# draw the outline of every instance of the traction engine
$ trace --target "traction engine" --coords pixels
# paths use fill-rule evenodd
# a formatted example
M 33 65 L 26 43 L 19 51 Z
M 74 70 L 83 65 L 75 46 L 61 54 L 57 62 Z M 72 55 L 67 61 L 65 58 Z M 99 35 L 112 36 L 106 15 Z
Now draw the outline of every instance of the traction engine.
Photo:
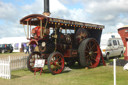
M 33 72 L 36 70 L 36 71 L 40 71 L 42 69 L 40 68 L 34 68 L 34 64 L 36 59 L 45 59 L 45 65 L 47 65 L 49 70 L 52 74 L 57 74 L 62 72 L 64 68 L 65 65 L 71 66 L 78 62 L 79 65 L 83 67 L 88 67 L 92 68 L 97 67 L 100 61 L 101 57 L 101 53 L 99 45 L 100 41 L 101 34 L 104 27 L 103 25 L 99 25 L 88 23 L 79 22 L 75 21 L 61 19 L 48 17 L 45 16 L 40 14 L 31 14 L 21 19 L 20 22 L 21 24 L 26 25 L 27 29 L 26 36 L 27 34 L 27 39 L 29 39 L 30 40 L 29 45 L 34 46 L 34 50 L 29 56 L 27 60 L 27 66 L 29 70 Z

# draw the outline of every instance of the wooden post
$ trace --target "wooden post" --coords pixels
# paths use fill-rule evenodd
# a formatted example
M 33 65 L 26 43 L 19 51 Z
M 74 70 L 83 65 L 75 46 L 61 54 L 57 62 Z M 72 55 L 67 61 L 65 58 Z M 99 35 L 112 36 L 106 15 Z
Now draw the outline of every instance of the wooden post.
M 28 20 L 27 23 L 27 38 L 29 38 L 29 24 L 28 26 L 29 22 Z
M 11 79 L 11 60 L 9 55 L 9 64 L 8 62 L 9 66 L 9 74 L 8 72 L 9 75 L 9 79 Z

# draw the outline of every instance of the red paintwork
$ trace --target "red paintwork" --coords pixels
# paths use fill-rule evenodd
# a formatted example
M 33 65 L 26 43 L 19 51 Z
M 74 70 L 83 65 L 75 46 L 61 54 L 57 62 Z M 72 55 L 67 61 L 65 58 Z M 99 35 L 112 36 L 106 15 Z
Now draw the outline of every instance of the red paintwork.
M 71 57 L 71 49 L 69 49 L 65 51 L 64 56 L 65 57 Z
M 118 29 L 118 33 L 119 33 L 121 37 L 125 47 L 126 47 L 126 39 L 128 36 L 128 32 L 124 32 L 127 30 L 128 30 L 128 27 L 125 27 Z
M 128 56 L 124 56 L 124 60 L 128 60 Z
M 58 74 L 62 72 L 64 68 L 64 59 L 61 54 L 57 54 L 53 56 L 53 59 L 57 59 L 55 60 L 51 60 L 53 61 L 49 63 L 54 66 L 53 67 L 53 68 L 51 67 L 52 72 L 54 72 L 56 74 Z M 62 67 L 56 70 L 53 70 L 54 68 L 55 66 L 57 68 L 58 67 Z M 56 65 L 59 63 L 60 66 Z M 58 59 L 58 57 L 59 57 L 59 58 Z M 61 64 L 60 65 L 60 63 L 61 63 Z
M 77 50 L 76 50 L 69 49 L 65 51 L 64 56 L 65 57 L 78 57 L 78 53 Z
M 128 27 L 123 27 L 118 29 L 118 33 L 119 33 L 122 39 L 124 46 L 125 48 L 126 46 L 126 49 L 124 53 L 124 59 L 127 60 L 128 60 L 127 50 L 128 51 L 127 45 L 128 39 L 127 40 L 128 34 L 128 30 L 127 32 L 128 28 Z
M 29 43 L 30 46 L 30 44 L 34 44 L 38 45 L 38 44 L 37 40 L 33 39 L 31 39 Z
M 101 51 L 102 50 L 100 50 L 102 62 L 105 67 L 106 65 L 106 64 L 104 60 L 103 55 Z
M 97 54 L 96 58 L 94 59 L 97 61 L 90 66 L 89 67 L 93 68 L 97 67 L 100 61 L 101 54 L 100 47 L 97 43 Z M 95 41 L 92 42 L 96 43 Z
M 35 38 L 39 38 L 40 36 L 40 30 L 41 30 L 40 26 L 38 26 L 32 29 L 32 33 L 37 34 L 33 37 Z M 43 29 L 43 28 L 42 27 L 42 29 Z

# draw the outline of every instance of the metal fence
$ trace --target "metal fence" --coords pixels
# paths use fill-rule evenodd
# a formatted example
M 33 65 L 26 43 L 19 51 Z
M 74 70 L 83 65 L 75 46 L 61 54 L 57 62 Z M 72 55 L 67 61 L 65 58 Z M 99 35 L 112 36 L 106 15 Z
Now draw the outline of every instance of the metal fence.
M 25 56 L 16 56 L 10 57 L 11 56 L 4 58 L 0 58 L 0 77 L 7 79 L 11 79 L 11 71 L 16 70 L 27 68 L 27 57 Z

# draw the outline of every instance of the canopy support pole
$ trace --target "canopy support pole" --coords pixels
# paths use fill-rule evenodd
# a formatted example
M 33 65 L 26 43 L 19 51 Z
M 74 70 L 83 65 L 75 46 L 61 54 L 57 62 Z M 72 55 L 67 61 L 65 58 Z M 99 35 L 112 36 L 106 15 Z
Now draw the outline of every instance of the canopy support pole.
M 40 20 L 40 28 L 41 26 L 40 36 L 42 39 L 42 20 Z
M 29 24 L 28 26 L 29 22 L 28 20 L 27 23 L 27 39 L 29 39 Z

